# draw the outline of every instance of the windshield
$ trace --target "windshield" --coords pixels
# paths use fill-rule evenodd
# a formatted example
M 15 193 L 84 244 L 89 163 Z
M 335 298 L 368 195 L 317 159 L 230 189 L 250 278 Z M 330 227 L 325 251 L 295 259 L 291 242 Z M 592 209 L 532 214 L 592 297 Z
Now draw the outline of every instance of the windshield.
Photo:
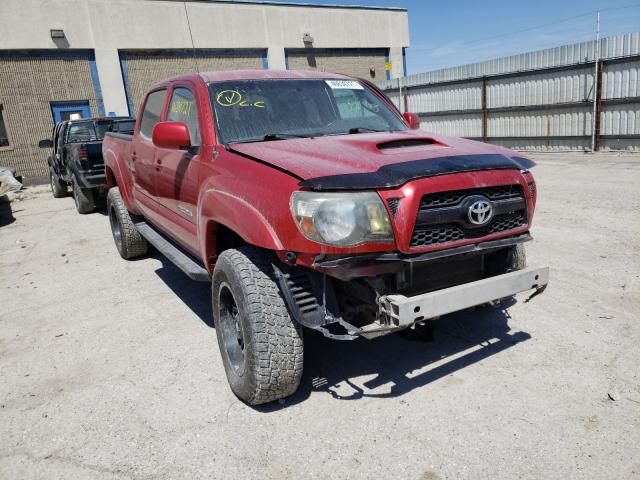
M 219 141 L 224 144 L 353 133 L 407 130 L 406 126 L 394 111 L 390 108 L 374 93 L 359 82 L 350 80 L 297 79 L 266 79 L 262 80 L 237 80 L 213 83 L 209 85 L 211 101 L 215 116 Z

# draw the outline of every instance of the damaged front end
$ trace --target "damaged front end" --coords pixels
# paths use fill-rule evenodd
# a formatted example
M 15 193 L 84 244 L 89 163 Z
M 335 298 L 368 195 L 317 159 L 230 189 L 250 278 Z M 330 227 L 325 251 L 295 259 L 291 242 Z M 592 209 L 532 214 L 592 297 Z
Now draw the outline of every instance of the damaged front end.
M 492 302 L 529 290 L 534 290 L 534 295 L 543 291 L 548 282 L 548 267 L 524 268 L 514 262 L 514 251 L 531 238 L 528 233 L 509 238 L 421 254 L 411 255 L 396 253 L 368 254 L 337 258 L 318 258 L 311 269 L 303 267 L 280 264 L 274 266 L 274 271 L 293 318 L 302 325 L 320 332 L 327 337 L 342 340 L 352 340 L 359 337 L 372 338 L 408 328 L 449 313 Z

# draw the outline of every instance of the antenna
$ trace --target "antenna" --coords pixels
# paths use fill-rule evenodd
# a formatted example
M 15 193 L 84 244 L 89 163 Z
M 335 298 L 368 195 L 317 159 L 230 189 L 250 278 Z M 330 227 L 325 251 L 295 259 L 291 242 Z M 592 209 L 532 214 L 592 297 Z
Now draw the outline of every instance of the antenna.
M 187 8 L 186 1 L 183 1 L 183 4 L 189 32 L 191 42 L 193 57 L 197 73 L 198 73 L 199 75 L 200 71 L 198 64 L 197 56 L 192 33 L 189 17 Z

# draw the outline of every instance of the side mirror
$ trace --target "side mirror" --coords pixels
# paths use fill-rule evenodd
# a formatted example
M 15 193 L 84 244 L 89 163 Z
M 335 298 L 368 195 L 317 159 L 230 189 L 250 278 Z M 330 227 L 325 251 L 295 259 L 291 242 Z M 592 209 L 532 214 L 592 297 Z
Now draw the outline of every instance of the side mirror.
M 53 143 L 51 139 L 45 139 L 38 142 L 38 147 L 41 148 L 51 148 L 53 147 Z
M 191 146 L 189 130 L 187 125 L 183 122 L 167 121 L 156 124 L 153 129 L 152 138 L 153 143 L 156 147 L 166 149 L 186 149 Z
M 414 130 L 420 128 L 420 119 L 418 115 L 414 113 L 406 112 L 403 115 L 403 116 L 406 122 L 410 129 Z

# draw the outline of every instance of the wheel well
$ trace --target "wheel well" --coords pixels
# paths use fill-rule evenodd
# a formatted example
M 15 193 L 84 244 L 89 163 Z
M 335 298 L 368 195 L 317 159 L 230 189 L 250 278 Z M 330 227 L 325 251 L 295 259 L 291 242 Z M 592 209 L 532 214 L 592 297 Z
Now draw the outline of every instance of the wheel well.
M 234 231 L 222 224 L 211 221 L 208 222 L 205 230 L 206 234 L 205 239 L 206 260 L 210 269 L 212 269 L 218 256 L 225 250 L 242 246 L 248 243 Z
M 248 243 L 234 231 L 222 224 L 217 224 L 215 231 L 215 242 L 216 254 L 218 255 L 224 251 L 231 248 L 235 248 L 246 245 Z
M 115 176 L 111 168 L 107 167 L 106 167 L 105 171 L 106 175 L 106 182 L 107 188 L 111 188 L 117 186 L 117 182 L 115 178 Z

